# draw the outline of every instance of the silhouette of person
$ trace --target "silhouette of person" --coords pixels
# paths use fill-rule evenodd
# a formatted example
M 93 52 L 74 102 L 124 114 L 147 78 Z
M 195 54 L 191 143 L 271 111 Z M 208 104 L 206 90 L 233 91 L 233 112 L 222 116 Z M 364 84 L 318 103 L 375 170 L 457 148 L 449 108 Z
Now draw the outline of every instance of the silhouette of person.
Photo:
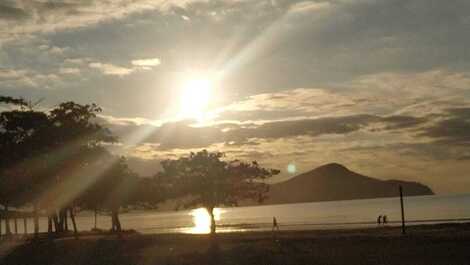
M 377 219 L 377 225 L 379 225 L 380 226 L 382 222 L 382 215 L 379 215 Z
M 387 215 L 384 215 L 382 219 L 382 222 L 385 226 L 388 222 Z
M 279 231 L 279 227 L 276 217 L 273 217 L 273 224 L 272 231 L 274 232 L 275 230 Z

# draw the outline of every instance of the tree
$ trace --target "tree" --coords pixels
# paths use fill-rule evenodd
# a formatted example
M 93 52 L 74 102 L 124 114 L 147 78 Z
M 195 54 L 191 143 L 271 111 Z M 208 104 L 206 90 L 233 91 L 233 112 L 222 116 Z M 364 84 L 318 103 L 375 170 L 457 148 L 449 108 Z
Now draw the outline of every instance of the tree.
M 116 232 L 120 232 L 122 228 L 119 216 L 119 211 L 121 207 L 126 206 L 132 202 L 138 181 L 138 176 L 131 170 L 129 168 L 124 158 L 120 157 L 104 175 L 102 183 L 107 187 L 106 198 L 103 206 L 111 212 L 112 229 L 111 230 Z
M 96 104 L 83 105 L 72 102 L 64 102 L 57 107 L 50 111 L 48 117 L 51 125 L 49 133 L 49 140 L 46 147 L 45 153 L 49 154 L 50 159 L 48 164 L 49 180 L 49 186 L 44 197 L 48 198 L 43 205 L 48 208 L 55 225 L 57 232 L 61 232 L 67 229 L 67 213 L 68 211 L 74 225 L 74 231 L 76 232 L 73 210 L 75 205 L 75 201 L 82 191 L 87 188 L 82 183 L 92 184 L 84 181 L 84 168 L 89 164 L 86 158 L 87 152 L 89 147 L 99 146 L 105 142 L 114 142 L 115 140 L 110 131 L 93 121 L 101 110 Z M 81 185 L 73 185 L 81 183 Z
M 160 200 L 159 191 L 159 184 L 156 179 L 142 179 L 129 169 L 124 158 L 113 156 L 103 147 L 103 143 L 111 143 L 116 140 L 108 129 L 95 122 L 95 118 L 101 110 L 96 104 L 82 105 L 72 102 L 65 102 L 47 112 L 33 110 L 32 105 L 22 99 L 0 96 L 0 102 L 14 107 L 0 113 L 0 190 L 0 202 L 8 210 L 8 206 L 33 206 L 35 217 L 35 234 L 39 230 L 38 213 L 40 209 L 47 211 L 49 219 L 49 232 L 53 231 L 53 223 L 56 233 L 68 230 L 68 213 L 72 221 L 75 235 L 77 231 L 73 209 L 79 206 L 90 209 L 102 209 L 111 212 L 113 230 L 120 231 L 119 209 L 129 205 L 141 204 L 147 207 L 154 205 Z M 7 219 L 7 232 L 10 227 Z
M 263 180 L 279 173 L 279 170 L 271 169 L 267 169 L 260 167 L 256 161 L 249 163 L 238 161 L 240 160 L 226 161 L 222 160 L 224 154 L 220 152 L 210 152 L 204 150 L 178 159 L 169 159 L 161 162 L 163 169 L 160 175 L 168 184 L 173 196 L 178 197 L 186 197 L 187 203 L 183 206 L 187 207 L 199 205 L 203 206 L 209 212 L 211 219 L 211 235 L 216 234 L 216 225 L 214 215 L 214 208 L 221 205 L 230 206 L 236 206 L 240 200 L 247 199 L 254 199 L 261 203 L 266 198 L 266 194 L 269 186 L 263 182 Z
M 9 205 L 20 206 L 26 202 L 26 198 L 24 195 L 31 191 L 33 182 L 31 172 L 32 174 L 31 162 L 38 149 L 38 141 L 44 130 L 48 125 L 48 120 L 46 114 L 42 112 L 34 111 L 30 105 L 22 99 L 0 96 L 0 102 L 14 107 L 13 109 L 7 110 L 0 113 L 0 155 L 2 158 L 0 161 L 0 203 L 3 204 L 7 213 L 6 218 L 6 232 L 10 233 L 8 210 Z M 38 228 L 38 223 L 35 221 L 35 232 Z
M 73 213 L 73 209 L 76 199 L 83 190 L 83 186 L 73 184 L 82 183 L 83 171 L 87 166 L 88 161 L 82 153 L 90 146 L 98 146 L 105 142 L 111 142 L 115 140 L 108 130 L 95 122 L 96 114 L 102 110 L 94 104 L 88 105 L 82 105 L 71 102 L 65 102 L 56 107 L 49 112 L 35 111 L 31 104 L 22 99 L 0 96 L 0 102 L 14 107 L 0 113 L 0 154 L 3 158 L 0 162 L 0 202 L 7 207 L 14 202 L 18 206 L 28 204 L 33 205 L 35 216 L 35 232 L 38 232 L 38 209 L 42 208 L 48 211 L 50 219 L 54 221 L 56 232 L 61 232 L 67 229 L 67 212 L 69 212 L 76 230 Z
M 103 163 L 103 160 L 100 160 L 99 164 L 95 164 L 93 168 L 101 171 L 102 172 L 82 195 L 80 200 L 80 204 L 83 208 L 97 210 L 101 210 L 110 212 L 112 225 L 111 230 L 115 232 L 120 232 L 122 229 L 119 217 L 119 212 L 120 208 L 136 203 L 139 199 L 139 193 L 138 188 L 140 179 L 128 166 L 124 157 L 114 157 L 105 150 L 100 151 L 107 153 L 106 157 L 102 156 L 102 159 L 113 161 Z M 100 165 L 107 164 L 108 166 L 103 170 L 97 169 Z

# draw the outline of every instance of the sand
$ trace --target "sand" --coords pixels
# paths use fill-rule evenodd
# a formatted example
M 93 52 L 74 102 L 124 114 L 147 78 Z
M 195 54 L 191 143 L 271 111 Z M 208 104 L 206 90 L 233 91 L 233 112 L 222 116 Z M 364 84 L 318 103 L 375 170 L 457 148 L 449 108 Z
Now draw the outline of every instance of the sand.
M 459 264 L 470 264 L 470 223 L 460 224 L 425 225 L 409 227 L 405 236 L 401 235 L 401 230 L 397 227 L 339 230 L 297 231 L 279 232 L 275 240 L 270 232 L 258 232 L 223 234 L 217 235 L 217 245 L 213 245 L 209 235 L 170 234 L 158 235 L 144 235 L 136 233 L 128 233 L 121 236 L 111 235 L 81 234 L 78 240 L 71 237 L 35 240 L 30 239 L 18 240 L 2 240 L 0 254 L 1 264 L 59 264 L 63 265 L 86 264 L 114 265 L 175 264 L 236 264 L 245 265 L 258 264 L 262 265 L 277 264 L 281 265 L 300 264 Z

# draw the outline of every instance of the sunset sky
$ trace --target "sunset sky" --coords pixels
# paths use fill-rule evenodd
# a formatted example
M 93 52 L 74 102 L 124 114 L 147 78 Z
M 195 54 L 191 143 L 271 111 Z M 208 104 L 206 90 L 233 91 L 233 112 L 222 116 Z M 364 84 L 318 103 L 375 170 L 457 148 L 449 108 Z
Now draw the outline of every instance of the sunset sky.
M 141 174 L 150 175 L 159 169 L 158 161 L 204 148 L 226 152 L 228 157 L 259 161 L 262 165 L 282 169 L 279 181 L 329 162 L 338 162 L 357 172 L 381 179 L 395 178 L 425 183 L 438 193 L 470 192 L 470 1 L 416 0 L 352 0 L 308 1 L 280 0 L 253 1 L 243 0 L 68 0 L 60 1 L 30 0 L 1 0 L 0 5 L 0 94 L 41 101 L 38 106 L 46 109 L 68 100 L 84 103 L 98 103 L 103 109 L 100 121 L 110 127 L 120 138 L 120 143 L 110 147 L 114 152 L 128 156 L 130 164 Z

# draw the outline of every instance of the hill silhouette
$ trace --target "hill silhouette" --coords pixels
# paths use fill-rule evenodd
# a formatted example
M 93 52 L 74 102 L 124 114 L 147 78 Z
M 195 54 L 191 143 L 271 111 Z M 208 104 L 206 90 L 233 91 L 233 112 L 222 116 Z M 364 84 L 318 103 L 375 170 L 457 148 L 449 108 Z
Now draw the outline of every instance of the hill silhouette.
M 398 196 L 398 186 L 402 184 L 405 196 L 430 195 L 434 195 L 433 191 L 428 187 L 420 183 L 396 180 L 381 180 L 369 177 L 356 173 L 337 163 L 331 163 L 319 167 L 310 171 L 296 176 L 286 181 L 270 185 L 269 197 L 264 204 L 275 204 L 294 203 L 323 201 L 346 200 L 387 197 L 394 197 Z

